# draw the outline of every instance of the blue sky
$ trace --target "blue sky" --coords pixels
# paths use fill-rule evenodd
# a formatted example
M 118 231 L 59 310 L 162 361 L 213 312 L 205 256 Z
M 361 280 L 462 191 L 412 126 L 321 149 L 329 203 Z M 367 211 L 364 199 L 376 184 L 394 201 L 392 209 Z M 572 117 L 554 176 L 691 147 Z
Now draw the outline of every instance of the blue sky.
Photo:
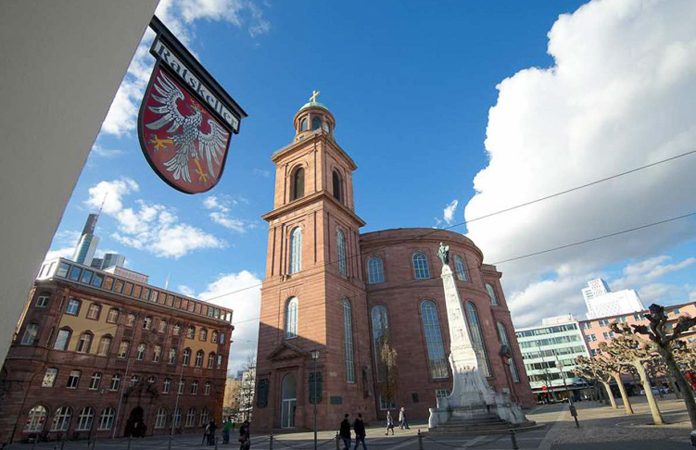
M 293 138 L 292 117 L 314 88 L 337 119 L 336 139 L 358 164 L 354 177 L 356 211 L 367 223 L 364 231 L 405 226 L 446 226 L 493 211 L 689 150 L 695 116 L 687 105 L 693 96 L 684 94 L 694 83 L 693 51 L 696 31 L 673 25 L 675 19 L 694 15 L 693 5 L 680 1 L 639 6 L 620 0 L 588 3 L 572 1 L 480 2 L 424 2 L 396 1 L 339 3 L 314 1 L 261 3 L 235 0 L 161 3 L 158 14 L 182 39 L 249 115 L 232 141 L 223 179 L 209 194 L 189 196 L 170 189 L 151 171 L 140 150 L 132 120 L 153 59 L 146 52 L 150 37 L 147 33 L 77 184 L 51 249 L 66 255 L 86 217 L 109 191 L 106 207 L 97 228 L 101 249 L 126 254 L 130 268 L 149 274 L 153 284 L 181 290 L 206 298 L 258 283 L 264 274 L 267 228 L 260 216 L 272 208 L 274 169 L 269 156 Z M 504 273 L 503 285 L 516 322 L 523 327 L 553 312 L 584 312 L 579 290 L 591 276 L 604 276 L 614 288 L 638 288 L 646 301 L 682 302 L 695 295 L 693 223 L 684 221 L 637 234 L 499 266 Z M 696 166 L 696 155 L 646 171 L 472 225 L 469 231 L 491 262 L 696 210 L 689 170 Z M 215 300 L 237 309 L 240 325 L 233 351 L 233 369 L 254 350 L 258 290 L 251 289 Z

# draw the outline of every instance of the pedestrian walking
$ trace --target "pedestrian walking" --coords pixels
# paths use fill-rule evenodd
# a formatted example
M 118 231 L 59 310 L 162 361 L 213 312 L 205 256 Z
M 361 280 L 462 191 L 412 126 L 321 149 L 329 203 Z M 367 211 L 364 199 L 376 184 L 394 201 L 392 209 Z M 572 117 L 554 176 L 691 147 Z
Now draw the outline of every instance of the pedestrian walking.
M 239 430 L 240 435 L 239 439 L 240 445 L 240 450 L 249 450 L 251 445 L 249 420 L 245 420 Z
M 211 445 L 215 445 L 215 434 L 217 427 L 217 426 L 214 420 L 209 421 L 208 429 L 209 427 L 208 434 L 208 445 L 213 446 Z
M 359 443 L 362 443 L 363 450 L 368 450 L 365 443 L 365 439 L 366 433 L 365 428 L 361 413 L 358 413 L 357 417 L 353 424 L 353 428 L 356 436 L 355 439 L 355 445 L 354 450 L 357 450 Z
M 226 421 L 223 424 L 222 436 L 223 440 L 223 444 L 227 444 L 229 443 L 230 433 L 233 428 L 233 423 L 231 417 L 228 417 Z
M 208 423 L 204 425 L 204 431 L 201 445 L 206 445 L 208 441 L 208 437 L 210 430 L 210 423 Z
M 392 435 L 394 435 L 394 427 L 395 427 L 393 418 L 390 411 L 389 410 L 387 411 L 386 422 L 387 427 L 386 430 L 385 435 L 388 435 L 390 430 L 391 430 Z
M 350 450 L 351 442 L 351 435 L 349 418 L 349 414 L 346 413 L 343 420 L 340 425 L 339 435 L 343 442 L 344 446 L 344 450 Z
M 405 412 L 405 408 L 403 406 L 400 408 L 398 420 L 399 418 L 400 429 L 410 429 L 406 416 Z

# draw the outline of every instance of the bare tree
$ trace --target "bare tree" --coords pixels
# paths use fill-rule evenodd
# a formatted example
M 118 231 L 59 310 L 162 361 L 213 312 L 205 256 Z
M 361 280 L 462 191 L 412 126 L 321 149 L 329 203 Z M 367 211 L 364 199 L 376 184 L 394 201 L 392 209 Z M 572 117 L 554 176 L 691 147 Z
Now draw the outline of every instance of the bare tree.
M 692 428 L 696 428 L 696 402 L 694 398 L 692 390 L 680 370 L 673 353 L 674 349 L 672 343 L 685 332 L 696 325 L 696 318 L 684 316 L 680 316 L 676 324 L 670 332 L 667 325 L 667 316 L 662 306 L 653 303 L 649 308 L 650 313 L 643 315 L 649 321 L 649 325 L 632 325 L 633 329 L 635 333 L 647 336 L 654 345 L 658 352 L 665 362 L 669 374 L 675 380 L 677 385 L 683 394 L 683 399 L 691 422 Z
M 612 378 L 611 374 L 609 374 L 597 359 L 592 359 L 582 356 L 577 356 L 576 361 L 577 366 L 574 371 L 577 375 L 587 379 L 598 381 L 604 386 L 612 408 L 617 409 L 617 407 L 610 385 Z
M 382 396 L 386 401 L 390 406 L 396 398 L 398 373 L 397 366 L 397 351 L 391 346 L 389 338 L 385 337 L 381 343 L 379 354 L 384 372 L 384 380 L 380 386 L 380 391 Z
M 653 395 L 650 381 L 645 366 L 658 356 L 653 346 L 629 333 L 616 337 L 609 343 L 604 342 L 599 345 L 602 352 L 611 355 L 614 363 L 622 365 L 631 365 L 638 372 L 651 412 L 654 424 L 659 425 L 664 423 L 664 421 L 656 401 Z

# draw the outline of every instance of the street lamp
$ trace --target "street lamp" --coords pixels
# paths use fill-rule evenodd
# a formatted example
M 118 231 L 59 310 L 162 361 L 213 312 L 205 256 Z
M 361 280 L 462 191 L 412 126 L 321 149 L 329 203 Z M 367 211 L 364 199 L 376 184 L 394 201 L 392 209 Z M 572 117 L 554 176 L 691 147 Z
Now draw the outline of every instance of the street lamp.
M 312 395 L 313 403 L 313 420 L 314 442 L 314 450 L 317 450 L 317 386 L 317 362 L 319 358 L 319 350 L 311 350 L 311 357 L 313 361 L 313 397 Z

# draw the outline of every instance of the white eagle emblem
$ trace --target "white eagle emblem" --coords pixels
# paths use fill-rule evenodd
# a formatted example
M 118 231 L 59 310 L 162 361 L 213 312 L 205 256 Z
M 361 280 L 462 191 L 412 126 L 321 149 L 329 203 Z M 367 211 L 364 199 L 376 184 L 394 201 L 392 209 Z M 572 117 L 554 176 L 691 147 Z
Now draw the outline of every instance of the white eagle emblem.
M 167 144 L 174 144 L 175 154 L 163 164 L 175 180 L 181 180 L 191 183 L 191 176 L 189 170 L 189 163 L 192 158 L 196 166 L 195 170 L 199 183 L 208 184 L 210 177 L 213 181 L 215 177 L 214 165 L 219 168 L 226 149 L 229 133 L 210 117 L 207 122 L 211 130 L 207 133 L 202 133 L 201 128 L 203 117 L 200 106 L 193 101 L 189 105 L 193 113 L 189 115 L 183 115 L 178 108 L 177 102 L 186 98 L 177 85 L 173 83 L 165 73 L 161 71 L 153 85 L 155 91 L 151 96 L 156 104 L 147 107 L 152 112 L 159 115 L 158 119 L 144 125 L 151 130 L 159 130 L 167 126 L 167 138 L 162 139 L 155 134 L 150 142 L 156 150 L 166 149 Z M 201 160 L 205 160 L 207 167 L 207 172 L 201 167 Z

